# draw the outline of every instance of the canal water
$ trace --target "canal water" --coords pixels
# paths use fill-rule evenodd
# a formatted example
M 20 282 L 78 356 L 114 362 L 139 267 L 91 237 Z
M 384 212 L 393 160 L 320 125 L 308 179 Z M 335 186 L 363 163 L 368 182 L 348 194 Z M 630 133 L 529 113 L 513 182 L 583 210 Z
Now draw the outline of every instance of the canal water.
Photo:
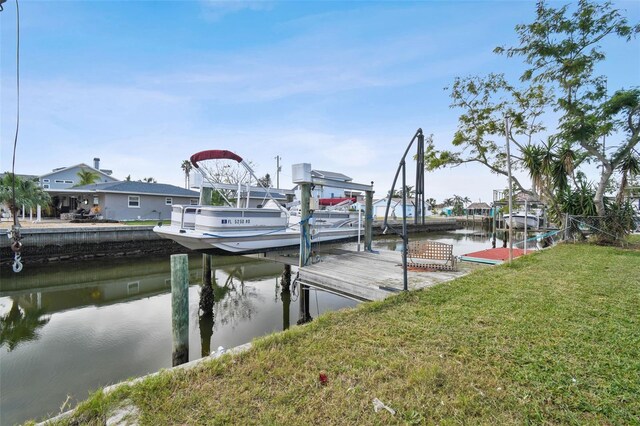
M 170 367 L 172 362 L 170 264 L 168 256 L 163 258 L 108 259 L 71 264 L 27 265 L 21 274 L 13 274 L 6 264 L 0 271 L 0 424 L 8 425 L 56 414 L 73 406 L 97 388 Z M 201 318 L 198 311 L 200 284 L 202 280 L 202 255 L 194 255 L 189 258 L 191 287 L 189 292 L 190 316 L 190 361 L 216 351 L 218 347 L 230 348 L 250 341 L 254 338 L 294 326 L 299 317 L 298 295 L 293 286 L 289 297 L 282 293 L 281 278 L 283 266 L 277 263 L 242 257 L 214 257 L 214 319 Z M 453 244 L 455 255 L 490 247 L 489 234 L 478 230 L 459 230 L 440 234 L 411 235 L 411 241 L 424 238 Z M 328 311 L 355 306 L 356 302 L 329 293 L 311 290 L 310 309 L 313 317 Z M 397 236 L 374 240 L 374 248 L 402 250 Z

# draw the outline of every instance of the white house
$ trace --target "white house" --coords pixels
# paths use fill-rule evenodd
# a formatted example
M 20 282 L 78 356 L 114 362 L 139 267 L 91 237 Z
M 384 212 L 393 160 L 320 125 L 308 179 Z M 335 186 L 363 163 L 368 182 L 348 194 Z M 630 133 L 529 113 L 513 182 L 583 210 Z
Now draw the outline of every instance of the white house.
M 402 219 L 403 213 L 402 198 L 392 198 L 389 213 L 389 219 Z M 388 201 L 388 197 L 383 199 L 375 200 L 373 202 L 373 213 L 375 219 L 384 219 Z M 415 209 L 414 200 L 408 199 L 406 207 L 407 217 L 414 217 L 415 213 Z

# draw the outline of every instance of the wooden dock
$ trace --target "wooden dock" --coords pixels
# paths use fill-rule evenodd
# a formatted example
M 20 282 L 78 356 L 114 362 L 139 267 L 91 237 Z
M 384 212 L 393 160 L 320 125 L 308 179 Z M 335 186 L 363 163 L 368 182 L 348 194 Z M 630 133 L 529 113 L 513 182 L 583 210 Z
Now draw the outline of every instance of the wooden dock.
M 381 300 L 389 296 L 402 291 L 403 285 L 403 275 L 401 253 L 396 251 L 382 250 L 371 252 L 358 252 L 337 248 L 324 253 L 320 261 L 314 264 L 299 269 L 298 282 L 309 286 L 318 288 L 350 298 L 363 301 Z M 408 283 L 409 291 L 428 287 L 460 277 L 481 266 L 463 262 L 459 262 L 457 271 L 423 271 L 408 269 Z

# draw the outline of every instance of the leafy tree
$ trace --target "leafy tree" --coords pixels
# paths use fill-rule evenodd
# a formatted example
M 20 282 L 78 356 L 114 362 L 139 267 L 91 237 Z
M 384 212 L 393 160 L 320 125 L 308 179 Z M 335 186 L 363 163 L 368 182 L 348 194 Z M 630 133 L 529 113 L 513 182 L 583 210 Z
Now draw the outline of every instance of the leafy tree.
M 470 203 L 471 201 L 469 197 L 464 197 L 454 194 L 453 196 L 444 200 L 443 205 L 452 207 L 452 214 L 457 216 L 464 215 L 464 205 Z
M 130 174 L 125 177 L 125 181 L 129 182 L 130 180 L 131 182 L 131 176 Z
M 512 167 L 516 169 L 523 167 L 520 151 L 533 142 L 534 136 L 545 129 L 540 120 L 550 96 L 549 92 L 541 85 L 533 85 L 527 88 L 520 89 L 508 83 L 502 74 L 490 74 L 485 77 L 476 76 L 463 78 L 457 77 L 450 88 L 451 106 L 462 110 L 458 123 L 458 127 L 452 142 L 455 150 L 437 150 L 432 140 L 425 141 L 425 167 L 429 170 L 435 170 L 442 167 L 454 167 L 469 163 L 478 163 L 484 165 L 493 173 L 508 177 L 505 141 L 507 136 L 516 149 L 512 153 Z M 511 124 L 508 134 L 505 134 L 504 115 L 511 117 Z M 514 183 L 517 190 L 532 193 L 515 178 Z
M 7 172 L 0 181 L 0 203 L 6 204 L 15 218 L 17 210 L 23 206 L 28 209 L 32 209 L 38 206 L 47 206 L 51 201 L 51 196 L 39 186 L 35 180 L 28 179 L 24 179 Z M 15 182 L 15 204 L 13 195 L 14 180 Z
M 408 200 L 414 197 L 415 195 L 415 191 L 412 186 L 408 185 L 404 188 L 407 194 L 407 198 Z M 400 189 L 398 190 L 394 190 L 392 194 L 391 194 L 391 198 L 402 198 L 403 196 L 403 191 L 404 190 Z
M 85 169 L 82 169 L 76 173 L 79 178 L 79 183 L 73 186 L 78 186 L 89 185 L 94 183 L 100 179 L 100 175 L 97 171 Z
M 258 178 L 258 184 L 263 187 L 265 188 L 269 188 L 272 187 L 272 183 L 271 178 L 269 173 L 268 173 L 263 176 L 264 177 Z
M 524 72 L 521 79 L 532 83 L 549 85 L 560 92 L 553 105 L 562 113 L 559 124 L 559 136 L 571 146 L 576 145 L 587 153 L 589 159 L 598 162 L 602 171 L 594 197 L 594 202 L 599 216 L 605 216 L 605 190 L 613 172 L 638 143 L 640 130 L 640 92 L 636 90 L 619 90 L 607 101 L 606 78 L 595 74 L 595 66 L 607 57 L 600 43 L 609 35 L 616 35 L 628 41 L 640 31 L 640 25 L 631 25 L 610 2 L 591 2 L 587 0 L 580 0 L 575 10 L 570 10 L 570 4 L 555 9 L 543 1 L 538 2 L 536 19 L 532 23 L 515 26 L 521 42 L 519 46 L 508 48 L 498 47 L 496 53 L 506 53 L 509 57 L 522 56 L 529 67 Z M 627 138 L 609 157 L 603 147 L 602 137 L 616 130 L 626 132 Z
M 189 161 L 191 160 L 184 160 L 181 164 L 181 168 L 183 171 L 185 175 L 185 188 L 189 189 L 189 185 L 190 173 L 193 167 L 191 162 Z

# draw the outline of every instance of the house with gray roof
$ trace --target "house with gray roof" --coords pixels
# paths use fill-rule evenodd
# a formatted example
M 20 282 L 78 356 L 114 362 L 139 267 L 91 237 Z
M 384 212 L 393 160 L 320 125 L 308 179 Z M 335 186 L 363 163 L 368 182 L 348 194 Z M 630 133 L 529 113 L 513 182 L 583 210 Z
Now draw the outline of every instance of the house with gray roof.
M 121 220 L 139 220 L 152 219 L 157 220 L 170 219 L 173 204 L 182 205 L 197 205 L 199 200 L 198 192 L 167 184 L 130 181 L 117 181 L 115 182 L 105 182 L 75 187 L 69 190 L 74 192 L 81 205 L 92 207 L 97 206 L 99 210 L 99 215 L 106 219 Z

